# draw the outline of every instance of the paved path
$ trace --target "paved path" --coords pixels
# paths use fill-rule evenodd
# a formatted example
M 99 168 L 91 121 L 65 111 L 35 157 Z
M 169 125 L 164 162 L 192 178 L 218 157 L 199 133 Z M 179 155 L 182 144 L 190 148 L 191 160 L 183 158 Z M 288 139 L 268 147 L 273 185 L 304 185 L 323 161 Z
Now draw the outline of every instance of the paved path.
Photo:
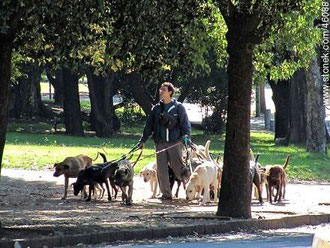
M 261 206 L 256 199 L 252 199 L 252 220 L 228 220 L 220 219 L 214 214 L 217 210 L 217 204 L 213 203 L 207 206 L 200 207 L 197 201 L 187 202 L 182 187 L 180 190 L 179 199 L 175 199 L 171 202 L 163 203 L 156 199 L 149 199 L 151 194 L 148 183 L 144 183 L 138 175 L 134 179 L 133 207 L 122 205 L 119 201 L 109 202 L 105 199 L 86 203 L 78 197 L 73 196 L 71 190 L 66 201 L 61 200 L 63 193 L 63 178 L 54 178 L 51 171 L 31 171 L 7 169 L 3 169 L 2 174 L 0 192 L 0 211 L 2 227 L 14 227 L 20 230 L 28 228 L 26 235 L 20 234 L 21 242 L 34 247 L 41 247 L 40 244 L 50 247 L 55 246 L 73 245 L 78 243 L 103 242 L 111 242 L 117 240 L 125 240 L 147 238 L 151 239 L 172 236 L 182 236 L 195 233 L 204 234 L 218 233 L 245 229 L 249 230 L 277 228 L 307 224 L 318 224 L 324 222 L 330 222 L 330 185 L 304 184 L 288 183 L 286 198 L 282 203 L 271 204 L 266 202 Z M 0 247 L 12 247 L 13 242 L 0 235 Z

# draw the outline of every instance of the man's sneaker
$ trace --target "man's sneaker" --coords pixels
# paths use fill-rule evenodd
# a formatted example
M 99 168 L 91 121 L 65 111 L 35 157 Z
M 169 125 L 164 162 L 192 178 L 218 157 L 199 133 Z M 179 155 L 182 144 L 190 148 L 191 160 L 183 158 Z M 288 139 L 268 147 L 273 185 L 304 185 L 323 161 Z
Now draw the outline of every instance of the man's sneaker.
M 162 196 L 157 199 L 162 200 L 170 200 L 168 201 L 172 200 L 172 197 L 171 196 Z

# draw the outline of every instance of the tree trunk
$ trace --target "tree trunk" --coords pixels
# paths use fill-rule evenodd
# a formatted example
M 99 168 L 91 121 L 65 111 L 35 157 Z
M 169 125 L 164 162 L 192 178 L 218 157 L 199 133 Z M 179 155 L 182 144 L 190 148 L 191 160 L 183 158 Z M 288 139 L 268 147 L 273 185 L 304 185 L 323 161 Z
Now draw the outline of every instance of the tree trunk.
M 55 104 L 60 105 L 58 106 L 63 106 L 64 90 L 63 73 L 63 69 L 61 68 L 62 69 L 58 69 L 55 71 L 55 75 L 54 77 L 48 68 L 46 71 L 47 77 L 54 89 L 54 100 Z
M 199 80 L 199 78 L 194 78 L 190 77 L 190 79 L 187 79 L 191 82 L 188 84 L 186 84 L 182 90 L 182 91 L 179 97 L 178 96 L 178 101 L 181 102 L 183 102 L 186 98 L 191 92 L 195 85 L 198 84 Z
M 290 82 L 288 81 L 280 81 L 276 83 L 272 81 L 269 81 L 270 85 L 272 89 L 273 93 L 272 99 L 273 99 L 275 106 L 275 139 L 278 138 L 287 138 L 289 134 L 290 112 Z
M 82 123 L 82 116 L 80 108 L 80 103 L 78 85 L 78 79 L 79 79 L 77 75 L 72 73 L 69 68 L 63 68 L 64 90 L 64 122 L 67 134 L 71 135 L 80 136 L 84 135 Z
M 151 111 L 153 105 L 152 100 L 152 99 L 149 94 L 145 89 L 139 77 L 136 73 L 133 72 L 128 75 L 127 76 L 127 80 L 126 82 L 130 85 L 132 94 L 135 101 L 143 109 L 144 113 L 148 116 Z
M 3 153 L 6 139 L 6 135 L 8 122 L 8 106 L 9 94 L 10 80 L 11 68 L 12 46 L 12 39 L 7 39 L 1 35 L 0 36 L 0 90 L 0 146 L 0 176 L 1 178 L 1 173 Z
M 265 114 L 266 106 L 266 102 L 265 98 L 266 100 L 265 93 L 265 84 L 261 84 L 263 85 L 260 85 L 260 113 Z
M 316 152 L 325 154 L 326 150 L 326 135 L 324 125 L 325 127 L 325 109 L 323 104 L 322 93 L 323 90 L 319 66 L 316 59 L 313 59 L 310 63 L 308 69 L 305 69 L 306 78 L 307 86 L 307 109 L 306 142 L 306 148 L 307 152 Z
M 48 110 L 42 101 L 41 96 L 41 92 L 40 85 L 42 69 L 35 65 L 30 63 L 25 66 L 26 70 L 27 77 L 22 77 L 18 79 L 16 84 L 14 84 L 14 94 L 11 95 L 12 98 L 14 98 L 14 105 L 13 109 L 9 112 L 10 116 L 14 116 L 15 118 L 19 118 L 23 116 L 31 118 L 34 117 L 39 117 L 52 118 L 52 112 Z
M 255 115 L 256 117 L 260 117 L 260 112 L 261 114 L 260 109 L 260 90 L 261 86 L 258 84 L 257 86 L 256 84 L 255 95 L 255 107 L 256 111 Z
M 306 113 L 306 104 L 307 92 L 306 79 L 305 74 L 303 68 L 295 72 L 291 80 L 290 87 L 290 95 L 291 93 L 290 102 L 291 109 L 290 112 L 290 130 L 289 143 L 294 144 L 305 145 L 306 141 L 306 124 L 307 120 Z
M 234 217 L 235 218 L 251 218 L 251 184 L 249 168 L 249 154 L 250 132 L 250 111 L 252 83 L 252 74 L 253 68 L 252 63 L 253 45 L 248 43 L 245 39 L 247 33 L 242 26 L 241 20 L 231 19 L 241 23 L 229 25 L 227 36 L 228 46 L 227 50 L 229 55 L 228 74 L 228 109 L 225 146 L 223 174 L 217 215 Z
M 113 84 L 114 76 L 113 72 L 110 76 L 105 77 L 94 75 L 92 69 L 88 69 L 86 74 L 88 81 L 89 93 L 91 104 L 91 121 L 96 132 L 96 137 L 111 137 L 114 131 L 114 121 L 113 93 Z

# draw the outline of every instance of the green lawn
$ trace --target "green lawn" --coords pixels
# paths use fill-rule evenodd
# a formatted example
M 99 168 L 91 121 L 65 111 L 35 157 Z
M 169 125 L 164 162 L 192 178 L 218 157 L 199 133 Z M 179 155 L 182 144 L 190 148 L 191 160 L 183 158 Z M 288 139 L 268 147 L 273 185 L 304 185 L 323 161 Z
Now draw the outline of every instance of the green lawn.
M 63 135 L 44 133 L 38 133 L 30 134 L 31 130 L 36 132 L 40 132 L 40 124 L 38 131 L 37 128 L 29 125 L 19 128 L 10 124 L 3 159 L 3 167 L 7 168 L 44 169 L 51 168 L 55 162 L 59 162 L 68 156 L 74 156 L 83 153 L 95 159 L 97 152 L 105 152 L 109 160 L 120 158 L 123 154 L 127 153 L 134 144 L 138 142 L 142 130 L 142 126 L 135 127 L 128 129 L 121 133 L 109 139 L 92 137 L 75 137 Z M 316 180 L 323 180 L 330 181 L 330 157 L 306 152 L 304 148 L 295 146 L 283 147 L 276 147 L 273 142 L 273 135 L 264 133 L 251 133 L 251 146 L 255 154 L 260 153 L 259 161 L 262 165 L 271 164 L 283 164 L 287 154 L 291 154 L 291 161 L 287 168 L 288 176 L 291 179 Z M 207 140 L 211 139 L 211 153 L 215 158 L 218 154 L 222 156 L 224 147 L 224 140 L 218 136 L 210 135 L 205 135 L 198 131 L 193 131 L 192 139 L 194 143 L 204 145 Z M 135 170 L 137 174 L 144 165 L 155 159 L 153 146 L 153 142 L 149 140 L 142 156 L 142 160 L 137 163 Z M 139 152 L 135 152 L 132 161 L 134 161 Z M 101 157 L 95 162 L 102 162 Z M 44 128 L 47 129 L 47 125 L 45 124 Z

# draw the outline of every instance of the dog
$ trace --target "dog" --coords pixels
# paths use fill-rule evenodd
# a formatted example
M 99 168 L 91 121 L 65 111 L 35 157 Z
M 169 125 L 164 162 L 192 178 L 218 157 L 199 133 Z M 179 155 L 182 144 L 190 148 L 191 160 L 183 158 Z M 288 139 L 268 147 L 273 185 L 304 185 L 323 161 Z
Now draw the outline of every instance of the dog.
M 189 180 L 192 173 L 192 171 L 194 171 L 197 166 L 201 165 L 204 161 L 205 160 L 199 160 L 201 159 L 194 157 L 196 158 L 192 158 L 189 162 L 191 163 L 191 169 L 190 166 L 186 166 L 181 169 L 181 178 L 184 185 L 188 183 Z
M 134 172 L 133 166 L 132 166 L 128 160 L 121 160 L 118 164 L 118 166 L 114 173 L 114 181 L 115 185 L 119 186 L 122 192 L 122 202 L 126 201 L 126 205 L 132 205 L 133 184 Z M 127 192 L 126 190 L 127 186 L 128 188 Z
M 286 160 L 283 166 L 279 165 L 275 165 L 269 166 L 265 173 L 266 176 L 267 186 L 268 195 L 270 203 L 272 203 L 273 189 L 277 190 L 276 194 L 274 198 L 274 202 L 278 201 L 279 202 L 280 202 L 282 197 L 284 198 L 285 197 L 286 183 L 286 172 L 285 170 L 289 163 L 290 159 L 290 155 L 287 155 Z
M 212 159 L 209 153 L 210 140 L 207 140 L 204 146 L 191 143 L 191 147 L 187 149 L 187 154 L 188 158 L 187 161 L 187 165 L 181 169 L 181 178 L 184 185 L 184 186 L 187 184 L 192 173 L 197 166 L 201 164 L 205 161 L 212 161 Z
M 63 200 L 67 198 L 67 192 L 69 180 L 69 178 L 76 178 L 81 170 L 85 169 L 86 167 L 91 165 L 93 160 L 88 156 L 81 154 L 80 155 L 73 157 L 69 157 L 65 158 L 62 162 L 54 164 L 55 171 L 53 175 L 54 177 L 58 177 L 64 174 L 64 195 L 62 198 Z
M 179 189 L 181 185 L 181 180 L 177 178 L 175 174 L 171 168 L 169 166 L 168 169 L 169 175 L 170 187 L 172 191 L 175 182 L 177 182 L 178 187 L 177 188 L 175 195 L 176 199 L 177 197 L 178 199 Z M 185 189 L 185 184 L 184 187 Z
M 217 196 L 218 186 L 218 178 L 217 180 L 218 172 L 218 168 L 213 162 L 209 161 L 205 161 L 200 165 L 196 167 L 189 180 L 186 189 L 186 198 L 188 201 L 196 198 L 196 196 L 200 195 L 201 192 L 204 188 L 204 192 L 202 201 L 200 205 L 204 205 L 208 202 L 210 202 L 210 187 L 214 188 L 214 195 Z M 215 197 L 215 201 L 219 201 L 217 197 Z
M 261 190 L 261 177 L 259 168 L 258 164 L 259 154 L 257 154 L 255 158 L 255 161 L 250 161 L 250 169 L 251 187 L 251 191 L 253 187 L 254 184 L 256 188 L 258 193 L 259 202 L 262 204 L 263 202 Z
M 108 195 L 108 200 L 111 201 L 112 199 L 110 191 L 110 188 L 108 180 L 109 178 L 110 183 L 113 188 L 115 188 L 114 179 L 113 181 L 113 176 L 115 172 L 119 167 L 119 164 L 114 162 L 105 162 L 107 163 L 93 165 L 88 167 L 80 172 L 75 183 L 73 183 L 74 195 L 78 195 L 80 191 L 82 191 L 85 186 L 89 184 L 89 190 L 88 199 L 87 197 L 86 201 L 90 201 L 91 199 L 91 194 L 95 187 L 96 182 L 97 183 L 101 185 L 105 184 L 106 186 L 107 191 Z M 116 191 L 115 196 L 116 198 L 117 193 Z
M 156 162 L 152 162 L 143 167 L 143 168 L 140 172 L 140 176 L 143 177 L 144 182 L 150 182 L 150 188 L 152 192 L 152 194 L 151 198 L 155 198 L 157 193 L 158 185 L 157 170 L 157 166 Z

